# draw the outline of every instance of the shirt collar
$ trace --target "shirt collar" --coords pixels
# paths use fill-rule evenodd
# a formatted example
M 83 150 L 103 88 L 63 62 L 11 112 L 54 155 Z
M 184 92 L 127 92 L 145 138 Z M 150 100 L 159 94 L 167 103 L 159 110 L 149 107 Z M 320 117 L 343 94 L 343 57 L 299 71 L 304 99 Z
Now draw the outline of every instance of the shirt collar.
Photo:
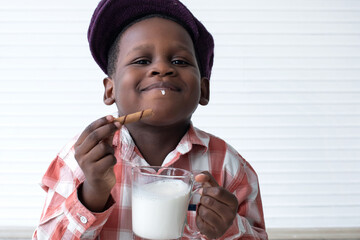
M 135 144 L 128 130 L 125 126 L 122 126 L 120 130 L 116 131 L 113 138 L 113 146 L 115 150 L 116 155 L 121 157 L 119 158 L 123 159 L 130 160 L 135 150 Z
M 205 152 L 208 148 L 209 142 L 209 137 L 206 135 L 200 130 L 194 127 L 192 123 L 191 122 L 189 129 L 185 135 L 183 137 L 179 143 L 176 148 L 181 154 L 185 154 L 189 152 L 195 144 L 196 145 L 203 147 Z
M 193 126 L 191 122 L 189 129 L 180 141 L 176 148 L 169 154 L 174 154 L 174 151 L 179 153 L 182 155 L 187 153 L 191 151 L 194 145 L 197 145 L 203 148 L 203 152 L 206 152 L 208 148 L 210 137 L 202 131 Z M 115 133 L 113 140 L 113 144 L 114 148 L 119 150 L 119 154 L 120 158 L 125 159 L 131 160 L 133 158 L 136 146 L 128 130 L 125 126 L 121 126 L 123 127 Z

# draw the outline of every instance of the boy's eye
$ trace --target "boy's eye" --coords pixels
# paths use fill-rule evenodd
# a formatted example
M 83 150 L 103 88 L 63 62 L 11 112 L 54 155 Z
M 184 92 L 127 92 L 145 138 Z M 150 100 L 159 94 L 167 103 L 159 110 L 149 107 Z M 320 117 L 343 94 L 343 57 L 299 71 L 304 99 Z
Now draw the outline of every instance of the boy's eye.
M 143 65 L 146 64 L 150 64 L 150 61 L 145 59 L 140 59 L 135 61 L 132 63 L 137 64 Z
M 174 60 L 173 59 L 172 64 L 179 65 L 187 65 L 188 63 L 186 61 L 182 60 Z

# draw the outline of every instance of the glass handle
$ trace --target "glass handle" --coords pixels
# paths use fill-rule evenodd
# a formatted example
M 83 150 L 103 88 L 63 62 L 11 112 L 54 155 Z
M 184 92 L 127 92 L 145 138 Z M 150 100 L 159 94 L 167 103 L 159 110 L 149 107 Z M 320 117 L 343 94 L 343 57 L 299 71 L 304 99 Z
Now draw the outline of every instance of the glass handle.
M 199 189 L 201 188 L 201 183 L 200 186 L 194 186 L 195 189 L 192 191 L 189 202 L 188 208 L 188 212 L 187 217 L 184 228 L 183 235 L 184 236 L 188 238 L 193 240 L 197 239 L 201 239 L 202 234 L 200 232 L 197 228 L 196 225 L 196 216 L 197 204 L 191 203 L 191 201 L 196 194 L 198 194 Z M 188 219 L 190 216 L 194 216 L 191 222 L 190 220 Z M 190 222 L 192 226 L 189 225 L 189 221 Z

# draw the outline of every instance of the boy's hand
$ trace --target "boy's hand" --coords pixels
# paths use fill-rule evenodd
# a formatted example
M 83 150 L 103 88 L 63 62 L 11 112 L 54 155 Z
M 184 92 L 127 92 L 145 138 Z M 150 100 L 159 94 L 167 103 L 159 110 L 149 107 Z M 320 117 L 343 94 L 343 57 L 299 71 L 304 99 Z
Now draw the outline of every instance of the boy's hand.
M 235 217 L 237 213 L 238 203 L 237 198 L 231 193 L 222 187 L 221 188 L 213 177 L 209 172 L 205 171 L 195 177 L 195 181 L 202 183 L 203 188 L 200 192 L 201 196 L 199 205 L 197 209 L 196 223 L 201 233 L 205 234 L 207 237 L 212 239 L 221 237 L 232 224 Z
M 121 125 L 113 122 L 114 118 L 111 116 L 106 116 L 95 121 L 88 126 L 82 133 L 75 144 L 75 157 L 86 178 L 82 186 L 78 191 L 79 199 L 89 210 L 98 212 L 103 210 L 108 199 L 112 188 L 115 184 L 116 180 L 113 168 L 117 161 L 114 155 L 112 144 L 114 133 L 119 129 Z

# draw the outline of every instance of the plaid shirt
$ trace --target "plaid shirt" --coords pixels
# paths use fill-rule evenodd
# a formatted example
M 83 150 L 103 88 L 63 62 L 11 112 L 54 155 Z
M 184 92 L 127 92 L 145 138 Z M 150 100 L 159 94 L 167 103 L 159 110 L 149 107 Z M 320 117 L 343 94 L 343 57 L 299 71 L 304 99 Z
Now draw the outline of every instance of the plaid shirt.
M 74 156 L 74 145 L 77 139 L 73 139 L 58 155 L 51 163 L 42 180 L 42 188 L 48 192 L 39 224 L 33 235 L 33 239 L 67 239 L 104 239 L 108 240 L 117 239 L 132 239 L 131 214 L 131 186 L 128 172 L 124 164 L 125 160 L 139 166 L 149 166 L 139 152 L 126 128 L 122 127 L 114 136 L 113 144 L 118 162 L 114 168 L 117 180 L 116 184 L 112 190 L 109 202 L 110 207 L 106 211 L 99 213 L 92 212 L 82 205 L 77 196 L 77 188 L 86 179 Z M 264 222 L 262 205 L 257 175 L 250 165 L 230 146 L 222 140 L 191 126 L 178 145 L 164 160 L 163 166 L 168 166 L 186 169 L 194 172 L 209 171 L 220 185 L 236 195 L 239 203 L 238 214 L 232 225 L 220 239 L 267 239 Z M 194 224 L 195 212 L 189 212 L 189 224 Z M 201 239 L 207 239 L 204 235 Z

